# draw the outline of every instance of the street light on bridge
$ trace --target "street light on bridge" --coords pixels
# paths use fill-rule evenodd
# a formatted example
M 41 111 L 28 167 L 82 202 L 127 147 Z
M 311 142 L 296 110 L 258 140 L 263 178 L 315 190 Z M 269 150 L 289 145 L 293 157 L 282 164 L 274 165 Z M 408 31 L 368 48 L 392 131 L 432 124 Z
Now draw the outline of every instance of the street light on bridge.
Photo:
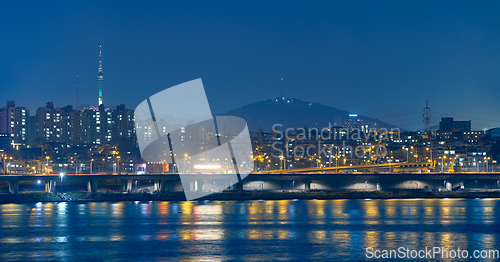
M 430 150 L 429 147 L 427 147 L 426 150 L 429 151 L 430 151 L 430 161 L 428 162 L 431 162 L 431 167 L 434 168 L 434 163 L 432 153 L 432 147 Z
M 116 157 L 117 159 L 117 163 L 118 161 L 117 168 L 117 172 L 119 175 L 120 162 L 120 158 L 122 157 L 118 156 Z
M 409 163 L 409 151 L 407 146 L 406 149 L 403 145 L 402 149 L 405 150 L 406 150 L 407 154 L 407 158 L 406 159 L 407 161 L 405 162 Z
M 46 156 L 47 163 L 46 164 L 46 171 L 47 175 L 49 172 L 48 165 L 50 164 L 48 164 L 50 157 L 48 156 Z
M 488 165 L 488 160 L 492 159 L 489 157 L 484 157 L 484 159 L 486 163 L 486 172 L 490 171 L 489 170 Z
M 442 159 L 442 172 L 444 172 L 444 159 L 446 159 L 446 156 L 443 156 Z

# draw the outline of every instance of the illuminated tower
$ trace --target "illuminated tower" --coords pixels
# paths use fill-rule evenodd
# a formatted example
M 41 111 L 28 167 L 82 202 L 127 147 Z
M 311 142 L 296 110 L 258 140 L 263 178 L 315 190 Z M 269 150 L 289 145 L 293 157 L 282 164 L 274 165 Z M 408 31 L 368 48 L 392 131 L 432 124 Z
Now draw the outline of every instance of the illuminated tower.
M 104 77 L 102 67 L 102 59 L 101 46 L 100 44 L 99 57 L 99 67 L 97 76 L 97 80 L 99 84 L 99 92 L 98 105 L 101 106 L 99 105 L 103 104 L 102 93 L 102 82 L 104 79 Z
M 424 112 L 423 117 L 424 117 L 423 121 L 425 125 L 425 131 L 430 131 L 431 116 L 430 112 L 430 108 L 428 104 L 428 101 L 426 101 L 426 107 L 424 108 Z

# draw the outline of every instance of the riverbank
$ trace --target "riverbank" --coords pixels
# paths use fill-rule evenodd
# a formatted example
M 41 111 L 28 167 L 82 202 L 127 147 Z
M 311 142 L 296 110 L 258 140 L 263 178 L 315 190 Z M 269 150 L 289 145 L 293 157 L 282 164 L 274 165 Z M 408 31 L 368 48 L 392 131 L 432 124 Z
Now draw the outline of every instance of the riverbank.
M 468 191 L 436 192 L 408 191 L 387 192 L 377 191 L 335 192 L 331 191 L 309 191 L 305 192 L 301 191 L 277 192 L 247 191 L 230 191 L 211 194 L 199 200 L 276 200 L 299 199 L 368 199 L 412 199 L 416 198 L 425 199 L 454 198 L 500 198 L 500 192 L 474 192 Z M 49 193 L 7 194 L 0 195 L 0 203 L 18 203 L 41 202 L 99 202 L 132 201 L 185 201 L 185 197 L 183 192 L 157 193 L 152 194 L 146 193 L 93 193 L 78 192 L 74 193 L 65 193 L 64 195 Z

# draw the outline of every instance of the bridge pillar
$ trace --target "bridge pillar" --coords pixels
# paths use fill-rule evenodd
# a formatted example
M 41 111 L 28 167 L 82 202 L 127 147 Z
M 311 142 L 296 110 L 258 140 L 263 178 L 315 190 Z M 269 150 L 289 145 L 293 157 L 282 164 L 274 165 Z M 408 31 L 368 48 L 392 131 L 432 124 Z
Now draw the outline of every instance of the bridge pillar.
M 54 193 L 54 190 L 55 184 L 53 180 L 46 180 L 45 183 L 45 192 L 52 193 Z
M 159 186 L 159 182 L 158 179 L 153 179 L 153 186 L 152 191 L 154 192 L 158 191 Z
M 166 179 L 162 178 L 159 179 L 157 179 L 157 189 L 156 187 L 157 192 L 162 193 L 166 192 L 167 190 L 168 192 Z
M 200 192 L 202 192 L 204 183 L 205 180 L 203 179 L 198 179 L 197 178 L 196 183 L 195 191 Z
M 163 179 L 161 179 L 160 182 L 160 192 L 162 192 L 162 193 L 170 191 L 168 188 L 168 185 L 167 180 Z M 174 187 L 173 184 L 174 184 L 172 181 L 171 185 L 172 183 L 172 191 L 174 191 Z
M 452 191 L 452 184 L 451 183 L 447 181 L 445 185 L 445 190 L 450 191 Z
M 98 183 L 98 179 L 91 179 L 93 180 L 88 180 L 87 183 L 87 191 L 92 193 L 96 193 L 97 191 Z
M 9 181 L 9 192 L 13 194 L 17 194 L 19 190 L 19 181 Z
M 306 181 L 304 182 L 305 190 L 310 190 L 311 188 L 311 181 Z
M 132 179 L 128 179 L 127 182 L 126 191 L 128 192 L 132 192 L 133 186 L 133 181 Z
M 127 179 L 122 179 L 120 180 L 121 184 L 121 190 L 122 192 L 126 192 L 127 190 Z
M 153 192 L 161 192 L 159 193 L 163 192 L 165 184 L 164 180 L 166 179 L 155 179 L 154 181 L 153 188 Z
M 163 177 L 161 180 L 160 178 L 160 193 L 162 193 L 170 191 L 168 188 L 168 186 L 167 179 L 166 181 Z M 172 190 L 173 192 L 173 189 Z

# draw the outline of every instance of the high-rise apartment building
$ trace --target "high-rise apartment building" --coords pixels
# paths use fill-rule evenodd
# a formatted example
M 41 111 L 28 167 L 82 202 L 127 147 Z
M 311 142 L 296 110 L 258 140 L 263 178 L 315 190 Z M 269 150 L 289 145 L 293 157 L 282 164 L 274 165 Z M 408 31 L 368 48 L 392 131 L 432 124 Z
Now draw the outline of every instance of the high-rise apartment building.
M 114 139 L 120 138 L 135 139 L 135 131 L 133 111 L 125 108 L 125 105 L 119 105 L 116 110 L 111 110 L 101 105 L 99 109 L 95 108 L 84 110 L 74 110 L 71 105 L 60 108 L 54 108 L 53 103 L 49 102 L 45 108 L 39 108 L 37 111 L 37 136 L 40 143 L 62 143 L 72 145 L 97 144 L 109 144 Z
M 27 128 L 29 115 L 29 111 L 24 107 L 16 107 L 14 101 L 8 101 L 7 106 L 0 109 L 0 133 L 8 135 L 8 141 L 14 146 L 26 146 L 28 143 L 28 132 Z
M 73 110 L 73 106 L 68 106 L 61 108 L 54 108 L 53 102 L 48 102 L 45 108 L 38 108 L 37 113 L 37 137 L 40 142 L 51 142 L 69 144 L 77 144 L 79 132 L 79 127 L 80 111 Z

